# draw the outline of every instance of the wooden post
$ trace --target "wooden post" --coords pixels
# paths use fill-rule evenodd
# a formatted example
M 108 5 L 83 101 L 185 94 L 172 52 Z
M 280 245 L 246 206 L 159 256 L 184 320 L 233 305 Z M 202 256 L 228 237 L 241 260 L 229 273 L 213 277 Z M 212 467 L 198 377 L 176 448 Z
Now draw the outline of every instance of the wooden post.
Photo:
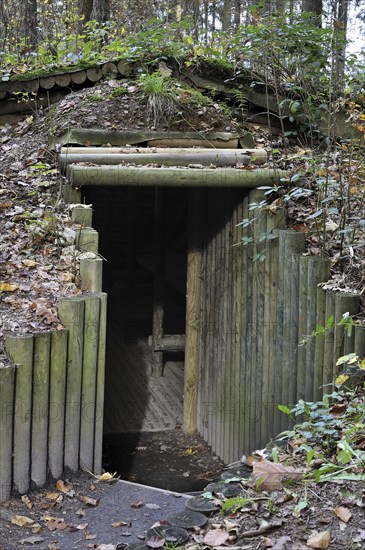
M 66 387 L 67 356 L 68 342 L 68 330 L 60 330 L 52 332 L 51 341 L 50 372 L 49 416 L 48 446 L 49 454 L 49 466 L 52 477 L 57 479 L 62 475 L 64 468 L 64 433 L 65 421 Z
M 99 293 L 100 307 L 99 323 L 98 346 L 97 368 L 96 379 L 95 417 L 94 448 L 94 458 L 93 471 L 95 475 L 100 475 L 102 467 L 103 426 L 104 399 L 105 387 L 105 364 L 106 342 L 107 314 L 107 293 Z
M 93 211 L 90 206 L 82 205 L 76 204 L 78 205 L 73 206 L 71 212 L 71 217 L 74 222 L 84 227 L 92 228 L 92 217 Z
M 351 315 L 358 313 L 360 304 L 360 296 L 357 294 L 340 292 L 335 295 L 335 318 L 334 341 L 334 350 L 333 379 L 334 381 L 338 374 L 338 368 L 336 364 L 338 358 L 344 355 L 344 350 L 345 330 L 343 326 L 337 325 L 341 320 L 344 313 L 349 313 Z
M 14 408 L 14 386 L 15 370 L 12 366 L 8 368 L 0 368 L 0 481 L 0 503 L 9 499 L 11 494 L 13 458 L 13 432 Z
M 76 297 L 72 298 L 61 298 L 59 305 L 59 316 L 62 323 L 69 331 L 68 348 L 66 399 L 64 465 L 73 471 L 77 471 L 79 467 L 80 430 L 81 408 L 82 368 L 84 328 L 84 313 L 85 305 L 83 297 Z
M 35 335 L 34 342 L 34 362 L 33 385 L 33 403 L 31 447 L 31 479 L 37 487 L 42 487 L 47 482 L 48 446 L 49 391 L 50 346 L 51 340 L 51 334 L 46 332 Z
M 80 272 L 81 286 L 82 290 L 85 290 L 91 292 L 98 292 L 102 291 L 102 275 L 103 261 L 100 257 L 91 258 L 85 257 L 80 256 Z
M 6 349 L 17 367 L 15 381 L 14 420 L 14 437 L 13 460 L 13 484 L 15 489 L 21 494 L 25 494 L 29 490 L 30 484 L 31 427 L 32 419 L 32 390 L 33 348 L 33 336 L 29 334 L 20 336 L 15 334 L 8 334 L 6 337 Z
M 199 359 L 200 343 L 199 339 L 200 327 L 200 312 L 201 278 L 202 259 L 201 244 L 201 211 L 202 203 L 201 192 L 198 190 L 191 190 L 189 197 L 188 232 L 187 284 L 186 327 L 185 363 L 184 378 L 184 404 L 183 427 L 185 433 L 192 434 L 196 431 L 197 425 L 197 404 L 199 373 Z
M 335 362 L 334 353 L 334 328 L 332 327 L 326 331 L 324 344 L 323 379 L 323 386 L 327 386 L 333 383 L 333 367 Z M 336 292 L 331 290 L 326 290 L 326 302 L 325 325 L 331 316 L 335 317 L 335 300 Z M 324 393 L 330 393 L 331 389 L 327 387 L 324 388 Z
M 65 202 L 69 204 L 78 203 L 82 202 L 81 201 L 81 191 L 80 189 L 68 184 L 63 184 L 62 187 L 62 197 Z
M 98 255 L 98 247 L 99 237 L 98 233 L 95 229 L 89 228 L 83 228 L 77 231 L 76 240 L 76 248 L 82 252 L 91 252 Z
M 365 358 L 365 325 L 356 325 L 354 328 L 354 332 L 355 336 L 354 341 L 354 351 L 359 357 L 361 359 Z
M 319 284 L 326 281 L 329 277 L 330 273 L 330 262 L 328 259 L 313 257 L 309 257 L 308 264 L 308 294 L 307 299 L 308 303 L 307 314 L 307 327 L 306 334 L 310 335 L 316 329 L 317 323 L 317 289 Z M 306 360 L 305 375 L 305 401 L 313 401 L 318 388 L 315 384 L 314 380 L 315 374 L 315 340 L 311 339 L 305 346 L 305 356 Z
M 278 279 L 276 330 L 276 348 L 275 363 L 277 366 L 275 380 L 275 403 L 290 406 L 292 397 L 289 390 L 290 386 L 289 381 L 293 375 L 293 370 L 296 374 L 296 359 L 293 353 L 293 339 L 297 323 L 297 319 L 292 316 L 292 311 L 299 298 L 293 292 L 291 286 L 294 265 L 292 256 L 301 254 L 305 249 L 305 237 L 304 233 L 291 230 L 280 229 L 278 232 L 278 264 L 281 275 Z M 287 428 L 287 417 L 280 413 L 280 429 L 283 430 Z
M 97 371 L 99 339 L 100 301 L 98 295 L 91 294 L 84 296 L 85 304 L 84 336 L 83 343 L 82 389 L 81 396 L 81 413 L 80 436 L 80 463 L 82 468 L 92 471 L 93 467 L 94 451 L 95 405 L 96 393 Z
M 325 338 L 323 334 L 315 338 L 314 368 L 313 377 L 314 392 L 313 397 L 314 401 L 320 401 L 323 397 L 323 387 L 324 353 Z M 316 323 L 316 325 L 325 326 L 326 324 L 326 292 L 319 286 L 317 289 Z
M 164 332 L 163 325 L 164 319 L 165 265 L 165 244 L 163 190 L 159 188 L 155 188 L 154 235 L 154 261 L 153 284 L 153 325 L 152 329 L 153 343 L 163 338 Z M 152 376 L 156 378 L 163 375 L 163 352 L 156 352 L 152 351 Z

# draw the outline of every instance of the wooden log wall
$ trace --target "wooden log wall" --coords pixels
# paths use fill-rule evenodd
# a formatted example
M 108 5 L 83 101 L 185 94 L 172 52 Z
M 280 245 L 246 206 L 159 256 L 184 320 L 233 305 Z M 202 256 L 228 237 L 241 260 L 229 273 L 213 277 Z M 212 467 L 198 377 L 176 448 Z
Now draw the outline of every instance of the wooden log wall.
M 104 396 L 105 342 L 106 326 L 106 293 L 96 292 L 73 298 L 62 298 L 59 305 L 59 318 L 66 329 L 35 334 L 24 335 L 13 333 L 6 335 L 6 348 L 14 363 L 14 367 L 0 369 L 0 502 L 7 500 L 13 490 L 23 495 L 33 486 L 42 487 L 50 477 L 58 479 L 66 466 L 74 471 L 85 467 L 99 475 L 101 471 L 102 436 Z
M 214 451 L 227 463 L 238 460 L 241 455 L 265 446 L 270 439 L 289 426 L 289 420 L 277 408 L 279 404 L 293 405 L 301 398 L 311 401 L 321 399 L 324 393 L 330 393 L 332 384 L 337 374 L 336 359 L 352 350 L 364 357 L 364 325 L 356 326 L 350 337 L 338 323 L 345 312 L 355 315 L 359 310 L 359 295 L 323 290 L 319 284 L 329 278 L 329 261 L 305 255 L 305 239 L 302 233 L 285 229 L 285 215 L 281 210 L 273 214 L 263 209 L 252 209 L 252 203 L 259 203 L 262 197 L 257 189 L 244 196 L 237 190 L 223 190 L 215 189 L 205 196 L 205 211 L 209 213 L 204 222 L 204 233 L 202 250 L 200 344 L 200 364 L 197 429 Z M 335 326 L 322 337 L 311 337 L 305 346 L 301 345 L 302 340 L 320 325 L 324 326 L 332 314 L 335 321 Z M 237 225 L 243 219 L 250 220 L 246 228 Z M 243 236 L 249 244 L 235 246 Z

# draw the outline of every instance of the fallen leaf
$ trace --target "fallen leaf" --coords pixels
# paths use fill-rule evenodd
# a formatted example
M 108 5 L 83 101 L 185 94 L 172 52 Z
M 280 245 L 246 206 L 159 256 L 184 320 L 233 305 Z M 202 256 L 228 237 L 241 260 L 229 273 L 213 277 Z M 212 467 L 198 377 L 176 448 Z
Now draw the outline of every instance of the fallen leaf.
M 34 260 L 28 259 L 24 259 L 23 261 L 22 259 L 22 264 L 26 266 L 27 267 L 35 267 L 37 264 L 38 263 Z
M 11 523 L 13 524 L 21 527 L 34 524 L 34 520 L 26 516 L 18 515 L 16 515 L 12 518 Z
M 23 495 L 21 498 L 22 502 L 26 505 L 28 509 L 31 509 L 33 507 L 33 503 L 32 503 L 27 495 Z
M 115 477 L 117 472 L 114 472 L 114 474 L 110 474 L 109 472 L 105 472 L 100 476 L 98 476 L 98 480 L 104 482 L 111 482 L 116 481 L 119 479 L 119 475 L 118 477 Z
M 221 546 L 225 544 L 229 537 L 229 533 L 228 532 L 218 528 L 219 529 L 214 529 L 208 530 L 203 540 L 204 544 L 214 547 L 217 546 Z
M 73 485 L 65 482 L 61 479 L 56 481 L 56 488 L 57 490 L 66 494 L 70 492 L 73 488 Z M 38 311 L 37 309 L 37 313 L 38 315 Z
M 36 535 L 32 536 L 31 536 L 25 539 L 19 540 L 20 544 L 25 545 L 23 544 L 32 545 L 37 544 L 42 542 L 45 540 L 41 537 Z
M 348 508 L 341 506 L 336 508 L 335 508 L 334 512 L 339 519 L 345 523 L 347 523 L 350 519 L 352 516 L 352 514 Z
M 330 532 L 328 531 L 324 531 L 312 536 L 307 540 L 307 544 L 310 548 L 319 549 L 326 549 L 329 547 L 330 543 Z
M 59 493 L 51 492 L 53 493 L 48 493 L 45 495 L 45 499 L 48 500 L 52 501 L 57 499 L 60 496 Z
M 84 534 L 84 538 L 87 540 L 92 540 L 96 538 L 97 538 L 97 534 L 93 534 L 85 531 Z
M 158 504 L 152 503 L 146 503 L 146 508 L 156 510 L 161 509 L 161 508 Z
M 51 521 L 47 522 L 47 528 L 51 531 L 61 531 L 65 530 L 68 526 L 63 519 L 59 518 L 56 518 Z
M 143 506 L 144 502 L 140 500 L 138 501 L 136 501 L 132 502 L 130 506 L 134 508 L 139 508 Z
M 131 522 L 119 521 L 120 522 L 115 522 L 110 525 L 115 528 L 122 527 L 129 527 L 131 526 Z
M 99 499 L 95 499 L 87 496 L 81 495 L 79 495 L 78 498 L 82 503 L 87 505 L 90 506 L 94 506 L 94 507 L 98 506 L 99 502 Z
M 288 467 L 281 464 L 271 462 L 266 460 L 261 461 L 253 464 L 253 470 L 252 477 L 253 481 L 257 483 L 259 490 L 277 490 L 283 487 L 281 481 L 291 479 L 301 479 L 303 475 L 303 471 L 292 467 Z
M 16 291 L 19 287 L 19 285 L 17 284 L 4 283 L 0 283 L 0 291 L 5 292 L 12 292 Z

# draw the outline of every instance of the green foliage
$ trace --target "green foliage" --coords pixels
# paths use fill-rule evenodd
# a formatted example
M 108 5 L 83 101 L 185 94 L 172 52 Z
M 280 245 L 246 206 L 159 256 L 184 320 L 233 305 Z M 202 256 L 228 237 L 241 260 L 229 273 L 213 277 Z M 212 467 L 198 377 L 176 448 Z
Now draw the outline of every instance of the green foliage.
M 324 396 L 322 401 L 316 402 L 308 402 L 301 400 L 291 409 L 279 405 L 279 410 L 292 418 L 299 418 L 301 421 L 288 430 L 279 435 L 278 441 L 301 442 L 299 450 L 306 455 L 307 465 L 312 470 L 308 475 L 313 477 L 318 482 L 329 481 L 333 479 L 365 480 L 363 472 L 365 464 L 365 451 L 362 450 L 361 445 L 365 437 L 365 391 L 359 392 L 337 389 L 330 394 Z M 354 359 L 347 355 L 344 359 L 345 363 Z

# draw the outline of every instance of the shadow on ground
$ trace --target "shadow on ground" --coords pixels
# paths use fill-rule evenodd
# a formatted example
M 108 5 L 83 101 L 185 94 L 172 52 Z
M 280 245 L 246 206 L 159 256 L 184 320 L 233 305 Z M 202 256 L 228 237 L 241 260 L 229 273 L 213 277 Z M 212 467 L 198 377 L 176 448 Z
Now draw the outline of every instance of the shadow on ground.
M 206 443 L 197 435 L 189 436 L 178 430 L 171 431 L 115 434 L 110 434 L 104 437 L 104 469 L 112 473 L 117 472 L 121 479 L 136 482 L 141 484 L 179 492 L 193 492 L 203 490 L 209 482 L 219 478 L 224 464 L 212 453 Z

